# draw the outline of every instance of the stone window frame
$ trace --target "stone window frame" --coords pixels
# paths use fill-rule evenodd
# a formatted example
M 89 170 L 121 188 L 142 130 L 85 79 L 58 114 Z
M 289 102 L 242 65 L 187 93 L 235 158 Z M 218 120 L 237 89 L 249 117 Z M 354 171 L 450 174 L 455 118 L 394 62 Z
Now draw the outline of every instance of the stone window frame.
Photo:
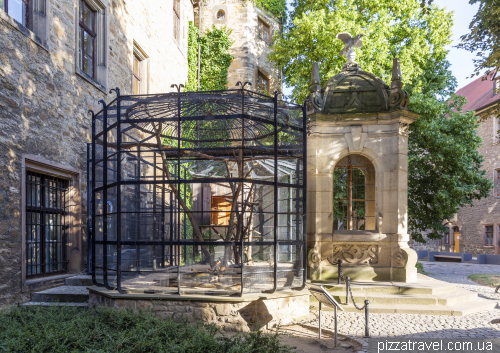
M 133 39 L 133 52 L 132 63 L 135 57 L 139 58 L 140 65 L 139 69 L 141 73 L 141 77 L 140 92 L 139 94 L 148 94 L 149 92 L 150 67 L 150 62 L 149 57 L 140 45 Z M 133 92 L 134 69 L 132 65 L 132 87 L 131 92 Z
M 79 22 L 80 17 L 79 10 L 80 1 L 77 1 L 75 7 L 75 50 L 74 54 L 75 60 L 75 73 L 86 81 L 90 83 L 107 95 L 108 77 L 108 54 L 107 50 L 108 46 L 109 21 L 109 17 L 107 13 L 107 0 L 83 0 L 92 10 L 96 11 L 95 24 L 95 31 L 97 35 L 95 39 L 94 67 L 94 78 L 85 73 L 79 66 L 78 44 Z
M 498 228 L 499 224 L 497 223 L 490 223 L 486 224 L 482 224 L 482 240 L 483 248 L 489 248 L 487 249 L 495 248 L 495 243 L 497 242 L 498 236 Z M 488 245 L 486 240 L 487 238 L 486 233 L 487 235 L 486 228 L 491 226 L 492 227 L 493 235 L 492 240 L 492 244 Z
M 182 19 L 182 11 L 181 0 L 173 0 L 172 3 L 173 27 L 173 38 L 179 47 L 181 46 L 181 42 L 180 44 L 181 39 L 182 23 L 181 25 Z
M 272 87 L 271 84 L 270 75 L 269 75 L 264 71 L 260 68 L 259 67 L 256 71 L 255 80 L 255 90 L 260 93 L 262 94 L 266 94 L 265 92 L 260 92 L 259 89 L 259 77 L 262 77 L 267 80 L 267 94 L 272 95 L 271 94 Z
M 496 197 L 500 197 L 500 168 L 497 168 L 493 170 L 493 185 L 494 183 L 493 196 Z
M 500 143 L 500 133 L 499 135 L 500 127 L 500 118 L 495 116 L 492 117 L 492 122 L 493 126 L 492 128 L 493 132 L 492 135 L 493 143 L 496 144 Z
M 29 13 L 29 21 L 28 26 L 25 26 L 16 20 L 0 7 L 0 19 L 2 19 L 12 27 L 20 32 L 42 48 L 47 51 L 49 51 L 48 43 L 50 23 L 50 10 L 51 0 L 30 0 Z
M 39 288 L 44 286 L 53 286 L 53 281 L 62 278 L 71 276 L 81 272 L 82 250 L 82 212 L 81 171 L 71 167 L 45 159 L 39 156 L 26 154 L 22 156 L 21 167 L 21 276 L 22 292 L 28 292 L 34 288 Z M 66 258 L 68 262 L 66 274 L 62 275 L 57 275 L 31 279 L 27 279 L 26 273 L 26 174 L 27 170 L 63 179 L 68 180 L 68 215 L 67 226 L 68 224 L 66 247 Z
M 224 24 L 224 25 L 228 23 L 228 19 L 229 15 L 228 9 L 226 5 L 216 5 L 212 7 L 212 22 L 217 25 L 220 24 Z M 224 13 L 225 14 L 223 19 L 219 19 L 218 20 L 217 15 L 219 11 L 223 11 Z
M 272 25 L 262 17 L 258 15 L 257 20 L 257 36 L 260 40 L 264 41 L 266 45 L 271 45 L 272 43 L 272 33 L 273 33 L 272 29 Z M 267 41 L 262 37 L 260 28 L 260 24 L 267 28 Z

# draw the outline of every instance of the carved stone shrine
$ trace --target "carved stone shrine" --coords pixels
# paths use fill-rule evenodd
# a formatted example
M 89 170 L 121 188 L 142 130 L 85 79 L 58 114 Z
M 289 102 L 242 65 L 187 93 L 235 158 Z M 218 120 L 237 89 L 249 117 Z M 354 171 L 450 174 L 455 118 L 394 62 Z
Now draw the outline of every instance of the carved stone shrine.
M 398 58 L 393 61 L 391 88 L 374 74 L 363 71 L 355 61 L 355 55 L 352 46 L 360 46 L 361 39 L 349 40 L 344 32 L 342 40 L 347 44 L 343 51 L 348 60 L 340 73 L 332 77 L 321 87 L 318 63 L 313 64 L 308 108 L 309 130 L 307 157 L 307 206 L 308 272 L 311 279 L 330 281 L 338 277 L 337 262 L 342 259 L 344 275 L 359 281 L 383 281 L 416 282 L 417 278 L 416 264 L 417 254 L 408 245 L 409 236 L 407 230 L 407 172 L 408 126 L 420 117 L 407 109 L 409 101 L 407 92 L 403 91 Z

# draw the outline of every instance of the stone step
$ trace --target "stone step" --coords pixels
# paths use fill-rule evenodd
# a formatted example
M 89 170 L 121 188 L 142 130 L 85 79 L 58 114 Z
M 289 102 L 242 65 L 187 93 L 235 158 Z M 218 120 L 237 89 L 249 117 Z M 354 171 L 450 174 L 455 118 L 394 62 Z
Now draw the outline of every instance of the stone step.
M 352 294 L 356 303 L 364 303 L 364 300 L 368 299 L 371 304 L 392 305 L 452 305 L 460 303 L 475 301 L 478 297 L 476 293 L 459 288 L 453 292 L 436 295 L 422 294 L 412 294 L 400 293 L 396 294 L 376 293 L 360 293 L 353 291 Z M 342 294 L 335 292 L 331 293 L 333 298 L 340 303 L 346 303 L 345 286 Z M 309 300 L 312 302 L 318 301 L 313 297 Z M 351 297 L 349 295 L 349 301 L 351 301 Z
M 90 275 L 78 275 L 70 277 L 69 277 L 65 279 L 65 285 L 68 286 L 93 286 L 92 276 Z
M 449 293 L 456 291 L 456 285 L 442 281 L 436 280 L 419 274 L 417 283 L 378 282 L 351 282 L 351 287 L 353 292 L 368 294 L 396 294 L 419 295 L 423 294 L 434 295 Z M 314 281 L 315 284 L 321 285 L 329 292 L 333 294 L 338 292 L 345 293 L 345 283 L 340 284 L 323 281 Z
M 497 306 L 497 302 L 492 300 L 482 299 L 477 299 L 477 300 L 470 302 L 456 304 L 447 306 L 439 305 L 391 305 L 369 304 L 369 313 L 400 314 L 438 315 L 453 316 L 462 316 L 484 311 L 492 310 Z M 355 312 L 364 313 L 364 310 L 357 310 L 352 303 L 348 305 L 342 305 L 343 309 L 348 312 Z M 311 305 L 311 310 L 318 310 L 318 303 L 314 301 Z M 335 309 L 323 306 L 322 310 L 332 311 Z M 361 302 L 356 304 L 361 308 L 365 303 Z
M 71 307 L 86 308 L 90 307 L 88 302 L 82 303 L 62 302 L 28 302 L 21 305 L 26 306 L 32 306 L 53 307 Z
M 89 300 L 89 292 L 86 286 L 61 286 L 41 291 L 32 293 L 31 298 L 32 302 L 59 302 L 84 303 Z

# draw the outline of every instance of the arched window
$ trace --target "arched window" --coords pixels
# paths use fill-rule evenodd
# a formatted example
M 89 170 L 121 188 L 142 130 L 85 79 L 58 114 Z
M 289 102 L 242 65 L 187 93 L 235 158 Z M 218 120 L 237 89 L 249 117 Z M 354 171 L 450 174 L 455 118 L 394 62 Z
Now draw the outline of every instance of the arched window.
M 345 157 L 340 160 L 335 167 L 334 172 L 334 230 L 375 230 L 375 171 L 372 163 L 366 157 L 359 155 L 353 154 Z

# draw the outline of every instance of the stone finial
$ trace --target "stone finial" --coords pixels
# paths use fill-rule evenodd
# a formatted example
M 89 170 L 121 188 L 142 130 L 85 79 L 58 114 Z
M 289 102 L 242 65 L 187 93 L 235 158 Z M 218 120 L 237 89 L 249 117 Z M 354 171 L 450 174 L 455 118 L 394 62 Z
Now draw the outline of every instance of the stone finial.
M 391 88 L 389 105 L 391 110 L 394 110 L 403 108 L 407 108 L 409 101 L 409 96 L 406 91 L 402 90 L 403 84 L 401 80 L 401 76 L 400 63 L 398 58 L 394 58 L 393 61 L 392 73 Z
M 364 37 L 364 34 L 359 34 L 353 37 L 352 37 L 350 33 L 346 32 L 341 33 L 337 34 L 336 38 L 342 40 L 345 45 L 339 54 L 345 56 L 347 62 L 342 69 L 345 69 L 351 67 L 358 67 L 358 65 L 355 61 L 356 57 L 356 54 L 353 48 L 356 47 L 361 48 L 363 43 L 361 38 Z
M 311 77 L 310 90 L 311 93 L 317 92 L 321 92 L 321 84 L 319 72 L 319 64 L 315 61 L 312 65 Z
M 310 92 L 309 99 L 312 104 L 315 110 L 321 110 L 323 105 L 323 100 L 321 92 L 321 84 L 319 72 L 319 65 L 316 61 L 312 65 L 311 75 Z

